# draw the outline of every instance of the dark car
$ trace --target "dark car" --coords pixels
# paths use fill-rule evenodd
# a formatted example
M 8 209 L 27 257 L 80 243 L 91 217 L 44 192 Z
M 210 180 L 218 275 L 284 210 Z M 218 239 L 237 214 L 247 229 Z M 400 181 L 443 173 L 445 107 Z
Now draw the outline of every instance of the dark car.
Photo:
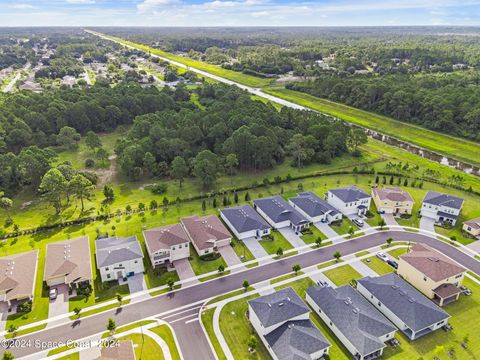
M 386 261 L 388 265 L 389 265 L 395 269 L 398 269 L 398 263 L 396 261 L 392 260 L 388 260 Z

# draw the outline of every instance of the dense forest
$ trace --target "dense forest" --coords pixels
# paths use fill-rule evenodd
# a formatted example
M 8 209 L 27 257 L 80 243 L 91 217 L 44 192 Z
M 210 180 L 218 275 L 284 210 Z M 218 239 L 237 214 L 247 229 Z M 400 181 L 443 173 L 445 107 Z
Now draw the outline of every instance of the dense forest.
M 335 76 L 324 76 L 309 82 L 290 84 L 286 87 L 296 90 L 302 91 L 315 96 L 328 99 L 386 115 L 402 121 L 414 123 L 440 132 L 463 137 L 480 142 L 480 73 L 468 72 L 439 75 L 435 74 L 411 76 L 401 75 L 395 75 L 380 77 L 362 77 L 354 76 L 342 78 Z

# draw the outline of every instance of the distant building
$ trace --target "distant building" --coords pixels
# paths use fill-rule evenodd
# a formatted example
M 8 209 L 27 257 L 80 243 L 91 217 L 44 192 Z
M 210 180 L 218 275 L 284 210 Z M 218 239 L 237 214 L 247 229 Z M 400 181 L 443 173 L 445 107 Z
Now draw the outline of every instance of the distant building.
M 446 194 L 432 191 L 428 191 L 423 200 L 422 206 L 419 215 L 434 219 L 436 223 L 447 223 L 453 226 L 455 225 L 463 205 L 463 199 Z
M 110 281 L 132 276 L 136 274 L 144 272 L 143 255 L 140 245 L 135 235 L 125 238 L 115 237 L 96 239 L 96 256 L 97 268 L 99 269 L 102 281 Z
M 337 221 L 342 219 L 342 214 L 335 208 L 326 201 L 320 198 L 315 194 L 311 192 L 301 192 L 297 197 L 289 198 L 289 203 L 312 223 L 321 222 L 330 224 L 332 222 Z
M 176 260 L 187 258 L 190 257 L 189 238 L 185 230 L 181 224 L 174 224 L 166 226 L 152 229 L 144 231 L 145 245 L 153 267 L 167 263 L 171 263 Z
M 274 360 L 310 360 L 321 359 L 324 355 L 328 354 L 330 343 L 320 332 L 309 319 L 310 310 L 307 306 L 292 288 L 286 288 L 279 291 L 253 299 L 248 302 L 248 312 L 249 320 Z
M 412 247 L 410 252 L 399 257 L 398 270 L 398 274 L 429 298 L 434 300 L 438 305 L 442 306 L 458 299 L 461 292 L 459 288 L 462 284 L 466 269 L 451 260 L 447 257 L 426 245 L 422 244 L 417 244 Z
M 471 235 L 475 237 L 480 237 L 480 217 L 476 218 L 468 221 L 463 222 L 463 231 L 464 231 Z
M 291 227 L 296 232 L 298 232 L 309 227 L 309 222 L 307 218 L 302 215 L 280 196 L 273 196 L 270 197 L 253 200 L 255 210 L 273 227 L 277 229 L 288 227 Z
M 437 330 L 448 323 L 449 315 L 441 308 L 430 300 L 408 283 L 393 272 L 385 275 L 377 277 L 367 277 L 357 280 L 357 290 L 411 340 L 413 340 Z
M 370 207 L 371 200 L 371 196 L 362 190 L 355 186 L 350 186 L 346 187 L 338 188 L 327 191 L 327 199 L 328 203 L 345 215 L 365 215 Z
M 33 298 L 35 285 L 38 257 L 38 250 L 37 250 L 27 252 L 0 258 L 0 301 L 6 302 L 9 306 L 15 301 L 29 300 Z
M 234 207 L 222 209 L 220 211 L 220 215 L 230 229 L 238 239 L 253 238 L 251 237 L 259 238 L 269 234 L 271 230 L 271 226 L 249 205 L 242 205 Z
M 200 256 L 215 252 L 220 247 L 225 246 L 229 246 L 232 236 L 217 216 L 212 215 L 202 217 L 194 216 L 182 218 L 181 221 L 195 249 Z
M 392 214 L 411 214 L 412 212 L 414 201 L 410 194 L 404 191 L 398 187 L 388 187 L 384 188 L 372 188 L 372 196 L 378 211 L 381 213 Z

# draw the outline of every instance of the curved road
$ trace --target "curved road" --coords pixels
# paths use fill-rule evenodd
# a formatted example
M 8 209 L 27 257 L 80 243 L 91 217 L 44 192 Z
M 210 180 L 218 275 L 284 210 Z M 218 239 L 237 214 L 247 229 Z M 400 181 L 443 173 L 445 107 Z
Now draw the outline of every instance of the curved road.
M 32 346 L 15 347 L 9 348 L 17 358 L 40 351 L 33 346 L 34 340 L 45 341 L 63 341 L 80 339 L 105 330 L 105 325 L 109 317 L 113 317 L 118 325 L 130 323 L 144 318 L 153 316 L 210 298 L 240 288 L 242 283 L 246 279 L 252 284 L 264 281 L 291 272 L 292 264 L 299 264 L 304 268 L 333 259 L 333 255 L 336 251 L 340 251 L 342 255 L 352 254 L 372 247 L 384 244 L 386 239 L 391 237 L 398 241 L 407 241 L 425 243 L 443 253 L 473 272 L 480 275 L 480 262 L 452 246 L 446 243 L 418 233 L 403 231 L 383 231 L 365 235 L 345 242 L 293 256 L 210 281 L 179 290 L 173 293 L 150 298 L 142 302 L 124 306 L 123 308 L 110 310 L 72 323 L 45 329 L 41 331 L 21 337 L 22 340 L 31 340 Z

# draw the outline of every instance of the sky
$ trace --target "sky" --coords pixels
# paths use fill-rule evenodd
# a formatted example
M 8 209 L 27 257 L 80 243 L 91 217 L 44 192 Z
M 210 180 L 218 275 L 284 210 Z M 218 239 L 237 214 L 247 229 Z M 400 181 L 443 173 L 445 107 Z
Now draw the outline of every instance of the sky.
M 327 0 L 307 1 L 285 0 L 64 0 L 0 0 L 0 26 L 170 26 L 385 26 L 408 25 L 460 25 L 475 26 L 480 25 L 480 0 Z

